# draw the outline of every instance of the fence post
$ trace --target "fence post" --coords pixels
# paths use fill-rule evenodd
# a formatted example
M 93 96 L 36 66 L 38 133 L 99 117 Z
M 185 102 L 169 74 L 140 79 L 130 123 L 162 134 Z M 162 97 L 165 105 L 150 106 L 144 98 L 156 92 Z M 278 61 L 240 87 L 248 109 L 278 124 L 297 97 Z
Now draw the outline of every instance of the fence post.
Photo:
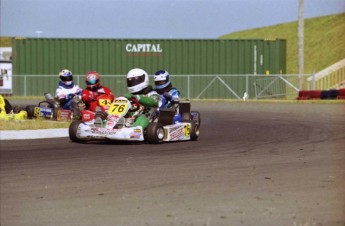
M 27 81 L 26 77 L 28 76 L 24 75 L 24 96 L 27 96 Z
M 190 75 L 187 75 L 187 85 L 188 83 L 187 88 L 187 98 L 190 99 Z
M 245 92 L 247 93 L 248 97 L 249 100 L 249 77 L 247 73 L 246 78 L 246 88 Z

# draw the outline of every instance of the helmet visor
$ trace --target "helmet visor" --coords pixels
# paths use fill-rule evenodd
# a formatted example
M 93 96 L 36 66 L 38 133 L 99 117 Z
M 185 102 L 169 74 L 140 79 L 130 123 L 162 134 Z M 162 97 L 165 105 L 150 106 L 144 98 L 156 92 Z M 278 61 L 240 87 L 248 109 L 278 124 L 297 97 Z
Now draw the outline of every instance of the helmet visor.
M 72 81 L 73 79 L 73 77 L 71 76 L 60 76 L 60 79 L 65 82 L 66 81 Z
M 86 84 L 89 85 L 94 85 L 98 83 L 99 81 L 99 79 L 94 79 L 90 80 L 86 80 Z
M 155 85 L 157 86 L 158 85 L 162 85 L 166 83 L 166 80 L 163 80 L 159 81 L 155 81 Z
M 128 87 L 132 87 L 142 83 L 145 81 L 145 74 L 142 74 L 144 75 L 128 78 L 127 79 L 127 85 Z

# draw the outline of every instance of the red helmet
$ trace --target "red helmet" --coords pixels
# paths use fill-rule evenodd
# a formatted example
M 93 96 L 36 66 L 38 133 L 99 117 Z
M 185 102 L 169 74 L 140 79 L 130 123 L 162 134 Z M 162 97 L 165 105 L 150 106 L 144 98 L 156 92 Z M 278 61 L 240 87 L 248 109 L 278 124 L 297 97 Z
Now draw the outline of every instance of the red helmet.
M 100 77 L 99 73 L 98 73 L 95 71 L 92 71 L 88 72 L 85 76 L 85 80 L 87 88 L 91 90 L 97 90 L 100 86 Z

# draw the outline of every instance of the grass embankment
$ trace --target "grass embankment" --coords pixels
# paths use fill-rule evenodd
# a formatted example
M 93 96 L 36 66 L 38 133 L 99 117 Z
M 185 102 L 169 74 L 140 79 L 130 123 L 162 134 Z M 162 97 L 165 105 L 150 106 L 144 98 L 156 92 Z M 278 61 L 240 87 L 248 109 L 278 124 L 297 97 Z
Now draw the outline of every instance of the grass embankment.
M 304 22 L 304 73 L 309 74 L 318 72 L 339 61 L 345 58 L 345 13 L 337 14 L 307 19 Z M 281 24 L 254 29 L 246 30 L 232 33 L 221 36 L 220 39 L 273 39 L 278 38 L 287 40 L 287 74 L 298 74 L 298 21 Z

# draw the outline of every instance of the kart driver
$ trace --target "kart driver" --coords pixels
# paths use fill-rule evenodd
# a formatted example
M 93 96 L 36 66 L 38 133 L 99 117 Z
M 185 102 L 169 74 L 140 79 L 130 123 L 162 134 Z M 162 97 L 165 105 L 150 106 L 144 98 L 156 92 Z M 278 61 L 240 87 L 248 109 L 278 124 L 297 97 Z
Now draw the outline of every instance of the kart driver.
M 170 80 L 170 76 L 167 70 L 158 70 L 154 75 L 155 89 L 157 93 L 161 95 L 162 100 L 162 104 L 159 108 L 171 108 L 178 109 L 178 105 L 180 97 L 180 92 L 176 88 L 172 87 L 172 84 Z M 174 122 L 183 120 L 181 116 L 177 111 L 174 118 Z
M 76 95 L 80 95 L 82 91 L 82 89 L 76 84 L 74 84 L 73 79 L 73 75 L 71 71 L 67 69 L 63 69 L 59 74 L 60 81 L 59 82 L 57 90 L 56 88 L 56 92 L 55 99 L 59 101 L 60 105 L 63 109 L 70 109 L 70 111 L 72 107 L 70 105 L 74 96 Z
M 128 99 L 134 98 L 138 100 L 138 101 L 144 108 L 143 113 L 135 118 L 132 126 L 137 126 L 139 125 L 146 129 L 150 121 L 150 117 L 152 117 L 154 112 L 159 105 L 160 101 L 160 96 L 149 84 L 149 77 L 146 71 L 142 69 L 138 68 L 134 68 L 129 71 L 127 75 L 127 85 L 129 93 L 123 95 Z
M 100 74 L 95 71 L 90 71 L 85 75 L 85 79 L 86 87 L 82 92 L 82 100 L 85 104 L 86 105 L 86 109 L 95 112 L 98 105 L 98 97 L 102 95 L 103 97 L 101 98 L 106 99 L 110 99 L 110 103 L 109 104 L 114 100 L 114 96 L 112 92 L 108 87 L 104 86 L 101 85 L 100 80 Z

